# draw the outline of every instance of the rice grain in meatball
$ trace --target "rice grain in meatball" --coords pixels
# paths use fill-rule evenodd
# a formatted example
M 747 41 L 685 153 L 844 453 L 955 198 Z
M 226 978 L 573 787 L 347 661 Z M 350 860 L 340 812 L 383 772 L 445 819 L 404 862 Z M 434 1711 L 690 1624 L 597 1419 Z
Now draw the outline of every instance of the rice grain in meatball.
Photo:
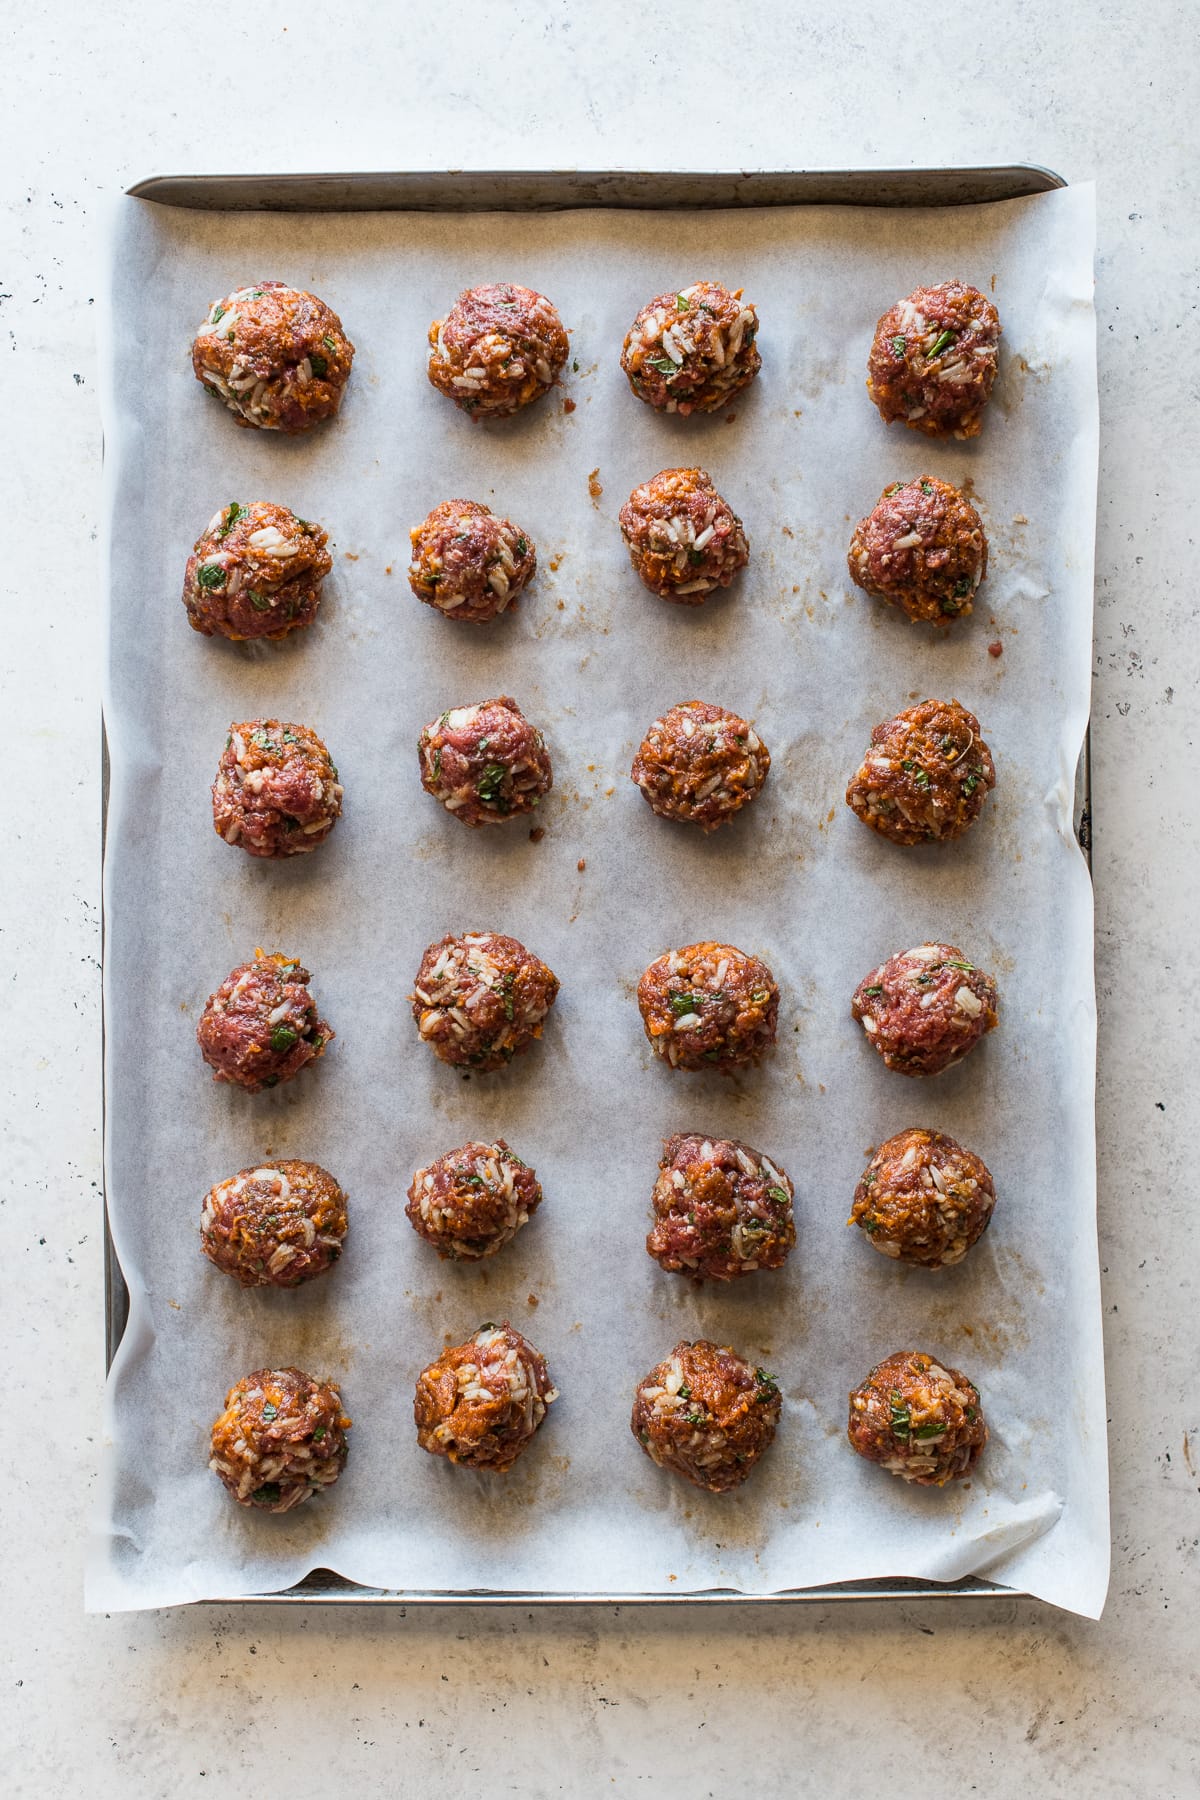
M 212 790 L 214 828 L 220 837 L 256 857 L 281 858 L 310 852 L 326 840 L 340 815 L 343 790 L 325 744 L 308 726 L 271 719 L 259 719 L 231 724 Z
M 996 778 L 991 752 L 981 735 L 978 719 L 955 701 L 927 700 L 876 726 L 864 762 L 846 787 L 846 804 L 876 833 L 902 846 L 961 837 L 977 819 Z
M 539 399 L 557 382 L 569 353 L 568 337 L 556 308 L 544 295 L 521 285 L 499 282 L 462 291 L 445 319 L 432 322 L 427 336 L 431 347 L 427 372 L 431 383 L 475 419 L 508 417 Z
M 494 933 L 479 933 L 445 937 L 425 950 L 411 998 L 413 1016 L 422 1038 L 443 1062 L 486 1072 L 500 1069 L 542 1035 L 544 1021 L 558 994 L 559 982 L 550 969 L 514 938 Z
M 241 426 L 299 434 L 338 412 L 355 353 L 336 314 L 319 298 L 273 280 L 241 288 L 212 304 L 191 345 L 193 371 L 207 391 L 223 400 Z
M 731 1348 L 702 1340 L 681 1343 L 637 1385 L 630 1427 L 647 1454 L 659 1466 L 712 1493 L 724 1493 L 744 1482 L 775 1436 L 781 1410 L 779 1385 L 764 1369 L 752 1367 Z
M 210 1467 L 239 1504 L 282 1514 L 337 1481 L 347 1460 L 350 1419 L 343 1412 L 340 1391 L 334 1383 L 322 1382 L 294 1367 L 257 1370 L 235 1383 L 226 1395 L 225 1408 L 212 1427 Z
M 681 1272 L 696 1281 L 728 1281 L 756 1271 L 780 1268 L 793 1248 L 796 1236 L 792 1210 L 794 1190 L 789 1177 L 761 1152 L 736 1140 L 721 1140 L 694 1133 L 674 1136 L 666 1142 L 652 1198 L 655 1222 L 645 1242 L 648 1253 L 666 1272 Z
M 694 411 L 709 412 L 722 408 L 758 374 L 762 362 L 756 343 L 758 320 L 754 305 L 742 299 L 742 288 L 731 292 L 720 283 L 701 281 L 679 291 L 658 295 L 641 309 L 626 336 L 620 362 L 634 393 L 655 410 L 687 416 Z
M 968 499 L 953 486 L 926 474 L 906 483 L 889 484 L 871 513 L 858 523 L 847 555 L 850 578 L 869 594 L 901 609 L 913 621 L 943 626 L 972 612 L 974 597 L 987 572 L 988 546 L 980 516 Z
M 953 281 L 920 289 L 890 308 L 877 323 L 868 363 L 867 388 L 885 423 L 901 421 L 910 429 L 931 437 L 973 438 L 981 431 L 982 415 L 996 376 L 1001 325 L 995 306 L 974 287 Z
M 925 944 L 894 956 L 864 977 L 852 999 L 852 1015 L 861 1022 L 871 1044 L 889 1069 L 912 1076 L 933 1076 L 958 1063 L 998 1023 L 996 983 L 964 957 L 960 949 L 946 944 Z
M 508 1244 L 541 1204 L 542 1190 L 534 1170 L 522 1161 L 501 1138 L 492 1143 L 468 1142 L 417 1171 L 408 1190 L 407 1215 L 415 1231 L 445 1258 L 468 1261 L 489 1257 Z
M 301 519 L 285 506 L 259 500 L 245 505 L 234 501 L 215 514 L 196 542 L 186 566 L 182 598 L 191 627 L 204 636 L 221 635 L 233 641 L 267 638 L 277 640 L 312 623 L 319 608 L 321 584 L 332 568 L 327 534 L 319 525 Z
M 665 953 L 646 968 L 638 984 L 637 996 L 645 1030 L 653 1050 L 673 1067 L 695 1072 L 710 1069 L 726 1071 L 757 1062 L 775 1041 L 779 993 L 770 969 L 759 959 L 727 944 L 705 941 Z
M 750 552 L 741 521 L 718 492 L 707 472 L 698 468 L 665 469 L 635 489 L 619 513 L 619 523 L 634 569 L 645 586 L 663 599 L 691 606 L 700 605 L 715 588 L 729 586 L 737 572 L 747 564 Z
M 854 1451 L 907 1481 L 926 1486 L 941 1486 L 970 1476 L 989 1437 L 977 1387 L 959 1370 L 946 1368 L 928 1353 L 898 1352 L 877 1366 L 850 1396 L 848 1436 Z
M 960 1262 L 989 1226 L 996 1197 L 992 1176 L 980 1158 L 943 1133 L 921 1128 L 910 1128 L 891 1137 L 876 1152 L 857 1185 L 849 1224 L 859 1225 L 875 1249 L 897 1260 L 935 1270 Z
M 486 622 L 515 607 L 519 596 L 537 570 L 536 548 L 531 538 L 511 521 L 494 515 L 486 506 L 470 500 L 448 500 L 433 509 L 419 527 L 410 531 L 413 559 L 408 572 L 410 586 L 417 597 L 458 622 Z
M 515 699 L 504 695 L 477 704 L 447 710 L 423 729 L 418 744 L 422 786 L 463 824 L 474 827 L 495 824 L 533 811 L 552 786 L 552 768 L 542 733 L 526 719 Z
M 413 1408 L 419 1445 L 431 1454 L 446 1456 L 453 1463 L 487 1472 L 507 1472 L 527 1447 L 557 1395 L 542 1354 L 506 1321 L 502 1325 L 485 1324 L 466 1342 L 444 1351 L 418 1378 Z
M 244 1287 L 296 1287 L 326 1272 L 340 1257 L 348 1225 L 346 1196 L 335 1178 L 315 1163 L 290 1159 L 254 1165 L 219 1183 L 205 1197 L 201 1219 L 201 1248 L 215 1266 L 236 1279 Z
M 289 1081 L 306 1065 L 322 1056 L 336 1033 L 321 1017 L 308 986 L 312 976 L 295 958 L 256 949 L 254 962 L 235 967 L 209 999 L 196 1029 L 203 1060 L 214 1070 L 214 1081 L 238 1085 L 251 1094 Z
M 752 725 L 741 717 L 721 707 L 695 700 L 676 705 L 652 724 L 640 746 L 631 768 L 631 777 L 654 812 L 662 818 L 698 825 L 706 833 L 713 832 L 759 795 L 770 767 L 770 753 Z

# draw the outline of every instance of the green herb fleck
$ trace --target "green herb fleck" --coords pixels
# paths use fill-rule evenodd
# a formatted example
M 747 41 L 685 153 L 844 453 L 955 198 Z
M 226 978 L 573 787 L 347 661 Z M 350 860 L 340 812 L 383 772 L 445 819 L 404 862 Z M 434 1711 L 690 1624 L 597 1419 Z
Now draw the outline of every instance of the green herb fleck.
M 900 334 L 892 338 L 891 343 L 891 347 L 894 355 L 898 358 L 903 359 L 906 353 L 906 338 Z
M 244 514 L 245 510 L 237 501 L 231 503 L 226 511 L 222 524 L 217 533 L 218 538 L 222 539 L 227 536 L 236 522 Z
M 669 996 L 669 1005 L 676 1018 L 685 1016 L 700 1009 L 703 1003 L 702 997 L 694 994 L 684 993 Z
M 673 376 L 677 371 L 677 366 L 673 360 L 667 356 L 648 358 L 650 366 L 666 376 Z
M 893 1436 L 902 1441 L 908 1441 L 911 1435 L 911 1414 L 909 1406 L 899 1391 L 895 1389 L 890 1396 L 890 1423 Z
M 476 792 L 480 800 L 485 804 L 497 804 L 501 802 L 503 785 L 507 772 L 505 766 L 499 763 L 491 763 L 486 766 L 476 786 Z
M 328 361 L 324 356 L 318 353 L 311 353 L 308 360 L 313 373 L 318 378 L 324 378 L 328 369 Z
M 683 1382 L 677 1391 L 680 1398 L 685 1401 L 691 1400 L 692 1395 L 692 1391 L 689 1384 Z
M 942 331 L 930 350 L 925 353 L 927 361 L 934 361 L 945 348 L 954 342 L 957 334 L 954 330 L 947 329 Z
M 333 354 L 336 354 L 337 347 L 335 339 L 329 335 L 325 335 L 322 340 L 327 349 Z
M 689 302 L 683 293 L 677 293 L 676 300 L 677 310 L 684 311 L 689 310 Z
M 281 1490 L 278 1483 L 269 1483 L 254 1491 L 251 1497 L 253 1501 L 265 1504 L 274 1504 L 278 1502 L 281 1496 Z
M 291 1027 L 284 1024 L 279 1024 L 271 1032 L 270 1044 L 273 1051 L 280 1052 L 288 1050 L 295 1045 L 298 1040 L 298 1033 Z
M 210 591 L 223 587 L 227 580 L 227 573 L 224 567 L 216 563 L 208 563 L 201 566 L 197 573 L 197 582 L 202 589 Z
M 778 1392 L 778 1382 L 774 1376 L 760 1367 L 755 1369 L 755 1377 L 757 1385 L 762 1392 L 769 1394 Z
M 912 1435 L 917 1439 L 925 1439 L 943 1435 L 946 1428 L 944 1424 L 936 1420 L 914 1428 Z
M 524 556 L 527 552 L 528 547 L 527 540 L 522 536 L 517 541 L 515 547 L 518 556 Z
M 873 986 L 863 989 L 864 997 L 871 997 L 880 995 L 883 991 L 882 986 Z
M 261 613 L 270 610 L 271 604 L 270 598 L 255 590 L 247 590 L 247 596 L 253 609 Z
M 314 1442 L 319 1442 L 323 1440 L 326 1434 L 326 1427 L 320 1426 L 313 1430 L 312 1437 Z
M 972 583 L 970 577 L 965 576 L 958 579 L 955 584 L 954 591 L 955 595 L 961 598 L 969 595 L 972 591 Z
M 978 785 L 978 777 L 975 773 L 971 773 L 962 783 L 962 790 L 968 797 L 972 795 Z
M 211 320 L 212 323 L 219 323 L 221 319 L 225 316 L 227 309 L 218 302 L 212 309 Z

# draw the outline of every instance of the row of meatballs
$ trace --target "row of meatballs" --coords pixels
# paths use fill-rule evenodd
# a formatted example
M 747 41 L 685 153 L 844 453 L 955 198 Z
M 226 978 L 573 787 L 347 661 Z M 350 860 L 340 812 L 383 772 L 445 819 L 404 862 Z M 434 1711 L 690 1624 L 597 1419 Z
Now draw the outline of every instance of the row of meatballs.
M 272 279 L 239 288 L 211 304 L 191 343 L 195 378 L 246 427 L 298 434 L 337 413 L 356 353 L 337 314 L 316 296 Z M 877 323 L 868 358 L 867 390 L 883 418 L 928 436 L 970 438 L 978 435 L 997 372 L 1001 324 L 995 305 L 976 288 L 955 280 L 919 288 L 889 308 Z M 463 290 L 448 313 L 429 327 L 429 382 L 475 420 L 508 418 L 542 398 L 558 383 L 569 356 L 569 339 L 557 310 L 546 296 L 516 283 L 494 283 Z M 683 415 L 721 410 L 761 371 L 758 311 L 742 294 L 717 282 L 701 281 L 655 296 L 640 309 L 624 339 L 620 362 L 634 394 L 655 411 Z

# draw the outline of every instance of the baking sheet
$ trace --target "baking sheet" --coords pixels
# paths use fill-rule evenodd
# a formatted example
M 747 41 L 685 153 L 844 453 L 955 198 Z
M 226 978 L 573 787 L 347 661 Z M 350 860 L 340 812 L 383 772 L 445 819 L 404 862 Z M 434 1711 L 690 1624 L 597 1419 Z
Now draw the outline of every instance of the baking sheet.
M 126 201 L 115 222 L 108 365 L 111 793 L 106 878 L 108 1190 L 115 1246 L 131 1293 L 130 1321 L 110 1378 L 102 1500 L 88 1563 L 87 1604 L 108 1610 L 281 1589 L 317 1566 L 393 1590 L 767 1593 L 849 1579 L 983 1575 L 1095 1617 L 1104 1601 L 1108 1556 L 1103 1380 L 1094 1214 L 1092 896 L 1071 828 L 1072 781 L 1088 709 L 1096 444 L 1091 190 L 1080 188 L 998 206 L 892 213 L 797 208 L 710 214 L 284 216 L 184 213 Z M 304 442 L 240 431 L 191 378 L 187 343 L 210 298 L 265 273 L 317 291 L 340 313 L 359 354 L 340 420 Z M 784 1272 L 700 1292 L 658 1270 L 641 1248 L 661 1138 L 687 1127 L 743 1137 L 784 1163 L 797 1185 L 798 1248 Z M 954 273 L 994 290 L 1006 326 L 1001 374 L 980 441 L 936 445 L 882 427 L 861 386 L 873 320 L 896 295 Z M 281 499 L 329 528 L 337 551 L 319 623 L 296 644 L 232 648 L 190 634 L 177 595 L 188 547 L 214 510 L 233 497 Z M 743 1491 L 719 1498 L 682 1488 L 641 1456 L 627 1428 L 632 1385 L 681 1335 L 729 1341 L 777 1374 L 786 1399 L 778 1442 Z M 840 802 L 873 723 L 926 693 L 955 695 L 980 715 L 1000 776 L 983 821 L 959 846 L 903 851 L 871 837 Z M 888 481 L 926 471 L 971 487 L 990 534 L 992 569 L 973 618 L 940 643 L 850 589 L 843 560 L 851 528 Z M 251 1367 L 291 1361 L 339 1381 L 355 1423 L 347 1472 L 334 1493 L 278 1519 L 234 1508 L 206 1467 L 207 1429 L 230 1382 Z M 462 1079 L 419 1046 L 404 999 L 427 941 L 479 926 L 512 932 L 552 964 L 564 986 L 542 1046 L 501 1075 Z M 200 1198 L 215 1179 L 269 1155 L 313 1157 L 337 1173 L 352 1196 L 352 1236 L 334 1277 L 296 1293 L 242 1293 L 204 1262 L 195 1240 Z M 410 1401 L 418 1369 L 484 1318 L 508 1316 L 545 1351 L 561 1394 L 531 1451 L 503 1483 L 454 1468 L 416 1449 Z M 764 1068 L 735 1078 L 674 1076 L 650 1058 L 631 993 L 643 965 L 668 946 L 711 934 L 764 955 L 783 990 L 779 1050 Z M 993 1227 L 963 1267 L 936 1275 L 895 1268 L 843 1224 L 867 1148 L 910 1122 L 939 1126 L 985 1156 L 1001 1194 Z M 524 418 L 485 428 L 447 406 L 424 379 L 423 332 L 463 285 L 516 278 L 551 294 L 572 332 L 573 367 L 561 393 Z M 212 834 L 207 791 L 229 721 L 264 713 L 311 722 L 330 745 L 346 786 L 346 816 L 324 851 L 276 868 L 237 855 Z M 993 1437 L 976 1479 L 954 1492 L 911 1491 L 853 1456 L 844 1443 L 845 1393 L 883 1354 L 914 1344 L 966 1369 L 982 1388 Z M 616 361 L 625 328 L 646 296 L 705 274 L 745 288 L 760 310 L 763 375 L 724 417 L 662 420 L 632 399 Z M 1000 980 L 1003 1024 L 959 1070 L 920 1085 L 884 1071 L 847 1013 L 854 982 L 887 953 L 928 936 L 957 943 Z M 506 690 L 545 728 L 557 770 L 539 844 L 522 827 L 469 835 L 419 789 L 414 744 L 422 723 L 444 708 Z M 301 956 L 339 1038 L 319 1069 L 284 1089 L 251 1098 L 211 1084 L 192 1038 L 207 993 L 259 942 Z M 775 758 L 762 800 L 710 841 L 654 819 L 626 775 L 643 728 L 672 702 L 699 695 L 754 717 Z M 737 587 L 697 611 L 662 606 L 631 575 L 614 517 L 629 489 L 660 466 L 702 464 L 747 524 L 753 561 Z M 457 631 L 407 590 L 407 527 L 449 493 L 481 498 L 529 529 L 540 548 L 538 581 L 500 629 Z M 500 1258 L 463 1269 L 439 1262 L 402 1217 L 411 1170 L 465 1138 L 499 1133 L 539 1169 L 543 1209 Z

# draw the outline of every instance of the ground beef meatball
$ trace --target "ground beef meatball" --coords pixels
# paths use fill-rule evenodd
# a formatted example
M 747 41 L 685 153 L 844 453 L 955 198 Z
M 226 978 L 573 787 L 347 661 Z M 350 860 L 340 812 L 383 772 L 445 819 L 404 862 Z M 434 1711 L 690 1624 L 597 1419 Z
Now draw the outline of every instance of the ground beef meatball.
M 969 962 L 960 950 L 947 944 L 925 944 L 895 955 L 864 978 L 853 995 L 852 1012 L 889 1069 L 913 1076 L 935 1075 L 959 1062 L 998 1021 L 996 985 L 990 977 Z
M 980 433 L 982 414 L 996 375 L 1001 324 L 995 307 L 978 289 L 956 281 L 920 288 L 888 310 L 878 322 L 869 357 L 867 388 L 885 422 L 903 421 L 908 428 L 932 437 L 972 438 Z
M 987 572 L 988 546 L 979 513 L 960 491 L 935 477 L 924 475 L 906 483 L 895 482 L 885 489 L 874 510 L 857 525 L 848 554 L 848 569 L 853 582 L 868 593 L 903 610 L 911 620 L 943 626 L 972 612 L 974 597 Z
M 645 1031 L 654 1051 L 673 1067 L 693 1071 L 712 1069 L 725 1071 L 758 1061 L 775 1040 L 779 993 L 770 969 L 756 957 L 729 945 L 707 941 L 666 952 L 647 967 L 638 984 L 637 996 Z
M 970 1475 L 989 1437 L 977 1387 L 959 1371 L 945 1368 L 929 1355 L 912 1351 L 895 1353 L 871 1371 L 863 1384 L 850 1393 L 848 1435 L 854 1451 L 908 1481 L 938 1487 Z
M 236 1084 L 252 1094 L 292 1079 L 304 1066 L 321 1056 L 336 1033 L 320 1016 L 308 985 L 312 976 L 295 958 L 256 949 L 254 961 L 234 968 L 208 1000 L 196 1031 L 203 1059 L 214 1070 L 214 1081 Z
M 652 1370 L 636 1388 L 631 1425 L 634 1434 L 654 1463 L 713 1493 L 725 1492 L 743 1483 L 776 1434 L 782 1400 L 776 1380 L 764 1370 L 752 1368 L 731 1348 L 700 1340 L 680 1342 L 669 1356 Z
M 201 1247 L 211 1261 L 245 1287 L 296 1287 L 328 1270 L 340 1256 L 348 1225 L 346 1197 L 335 1178 L 317 1164 L 292 1159 L 250 1167 L 217 1184 L 205 1198 L 201 1219 Z
M 635 488 L 619 513 L 619 523 L 634 569 L 645 586 L 662 598 L 687 605 L 700 605 L 715 588 L 729 586 L 735 574 L 748 563 L 749 549 L 742 525 L 703 469 L 667 469 Z
M 945 1134 L 912 1127 L 890 1138 L 875 1154 L 857 1185 L 849 1224 L 860 1225 L 877 1251 L 904 1262 L 935 1269 L 959 1263 L 987 1228 L 996 1201 L 992 1177 L 981 1159 Z
M 474 623 L 491 620 L 515 605 L 537 568 L 536 548 L 531 538 L 508 520 L 496 516 L 485 506 L 470 500 L 449 500 L 438 505 L 410 535 L 413 557 L 409 570 L 409 585 L 417 597 L 457 621 Z
M 550 1403 L 559 1396 L 551 1381 L 544 1357 L 507 1321 L 499 1326 L 486 1322 L 467 1342 L 445 1350 L 418 1378 L 413 1408 L 419 1445 L 426 1451 L 467 1467 L 492 1472 L 507 1472 L 531 1441 Z
M 444 1063 L 486 1071 L 499 1070 L 541 1036 L 546 1016 L 557 997 L 560 983 L 551 970 L 516 939 L 496 933 L 482 933 L 445 937 L 425 950 L 411 998 L 413 1015 L 422 1037 Z
M 569 353 L 568 337 L 556 308 L 543 294 L 516 284 L 500 283 L 471 288 L 461 293 L 445 319 L 430 324 L 428 375 L 431 383 L 475 419 L 509 417 L 543 396 L 558 380 Z
M 319 525 L 299 518 L 285 506 L 260 501 L 244 506 L 234 501 L 214 515 L 195 545 L 186 565 L 182 599 L 192 628 L 205 636 L 221 635 L 235 642 L 258 638 L 282 639 L 291 631 L 311 625 L 319 607 L 321 583 L 332 567 L 327 534 Z
M 339 1479 L 348 1454 L 347 1434 L 352 1422 L 343 1412 L 340 1391 L 334 1384 L 319 1381 L 295 1367 L 251 1372 L 233 1385 L 226 1396 L 225 1409 L 212 1426 L 210 1466 L 238 1503 L 281 1514 Z
M 625 339 L 620 362 L 634 393 L 657 411 L 677 412 L 684 417 L 694 411 L 710 412 L 721 408 L 754 379 L 762 364 L 756 344 L 758 321 L 754 305 L 743 300 L 741 288 L 733 292 L 716 282 L 698 282 L 682 291 L 661 294 L 641 308 Z
M 340 814 L 343 790 L 325 744 L 309 727 L 268 718 L 231 724 L 212 790 L 214 827 L 220 837 L 257 857 L 280 858 L 312 851 L 327 838 Z
M 239 289 L 212 305 L 192 344 L 192 364 L 197 379 L 235 414 L 238 425 L 297 434 L 338 413 L 355 352 L 337 315 L 320 298 L 272 280 Z
M 653 811 L 661 817 L 698 825 L 707 834 L 724 824 L 759 794 L 770 767 L 770 752 L 749 722 L 721 707 L 694 700 L 677 705 L 650 726 L 634 760 L 630 774 Z
M 510 1242 L 542 1202 L 542 1190 L 534 1170 L 522 1161 L 501 1137 L 493 1143 L 471 1142 L 443 1155 L 427 1167 L 417 1170 L 408 1191 L 407 1215 L 415 1231 L 436 1248 L 442 1258 L 470 1261 L 493 1255 Z
M 759 1270 L 780 1268 L 795 1244 L 791 1180 L 762 1153 L 736 1140 L 711 1139 L 696 1133 L 672 1136 L 666 1143 L 651 1201 L 656 1219 L 645 1243 L 648 1252 L 666 1272 L 682 1272 L 696 1281 L 727 1281 Z
M 447 710 L 423 729 L 418 744 L 422 786 L 463 824 L 473 827 L 497 823 L 533 811 L 552 787 L 552 767 L 542 734 L 526 719 L 515 699 L 504 695 L 474 705 Z
M 896 844 L 907 845 L 960 838 L 977 818 L 995 781 L 994 763 L 975 716 L 955 701 L 927 700 L 874 727 L 865 760 L 846 788 L 846 803 L 864 823 Z

